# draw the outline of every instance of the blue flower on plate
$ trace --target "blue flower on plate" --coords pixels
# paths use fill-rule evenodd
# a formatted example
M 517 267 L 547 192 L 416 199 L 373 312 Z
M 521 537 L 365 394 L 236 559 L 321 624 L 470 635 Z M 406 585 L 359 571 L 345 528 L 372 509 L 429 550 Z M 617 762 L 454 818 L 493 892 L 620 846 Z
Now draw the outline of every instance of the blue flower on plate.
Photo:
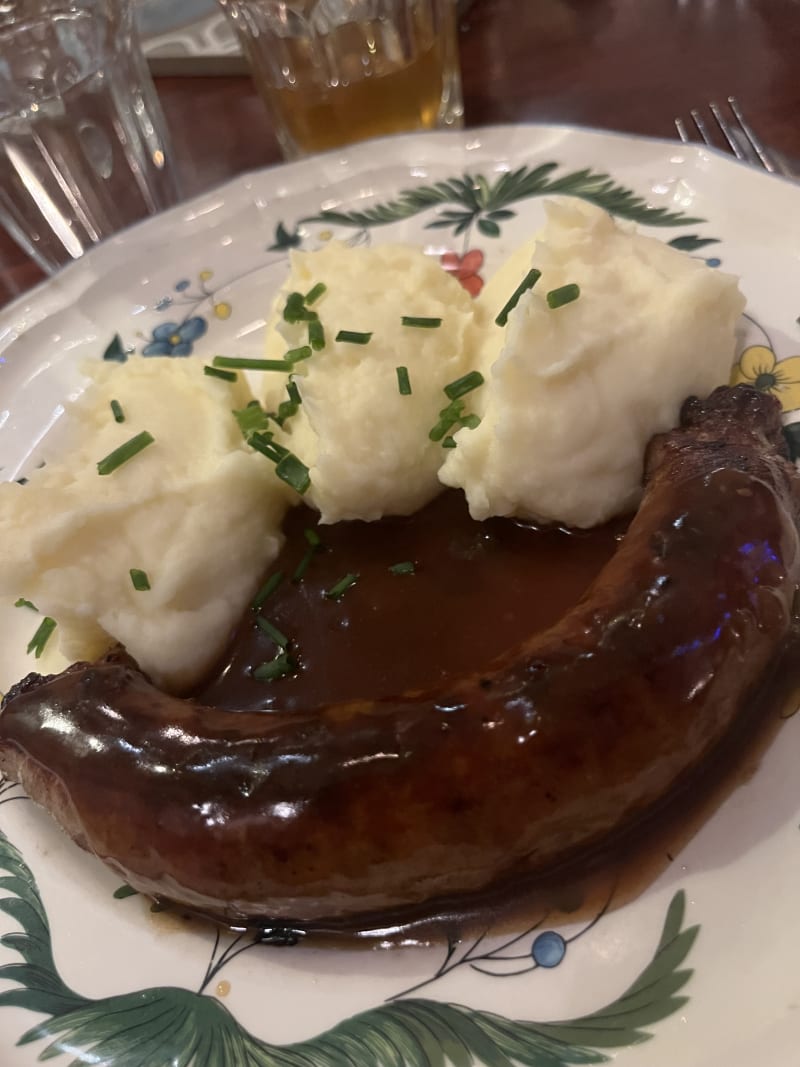
M 152 339 L 142 350 L 142 356 L 189 356 L 192 352 L 194 342 L 206 333 L 208 327 L 205 319 L 200 316 L 192 316 L 180 323 L 168 322 L 160 324 L 152 330 Z

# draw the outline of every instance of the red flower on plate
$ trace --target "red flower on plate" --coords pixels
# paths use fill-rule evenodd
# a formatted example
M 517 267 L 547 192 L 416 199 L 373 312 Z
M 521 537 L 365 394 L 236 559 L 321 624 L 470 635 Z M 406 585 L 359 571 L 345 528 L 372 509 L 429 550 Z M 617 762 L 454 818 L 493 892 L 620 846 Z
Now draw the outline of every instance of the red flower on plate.
M 478 273 L 483 265 L 484 257 L 483 253 L 477 249 L 473 249 L 466 252 L 462 257 L 455 252 L 446 252 L 440 256 L 440 265 L 447 271 L 453 274 L 472 297 L 476 297 L 482 290 L 484 281 Z

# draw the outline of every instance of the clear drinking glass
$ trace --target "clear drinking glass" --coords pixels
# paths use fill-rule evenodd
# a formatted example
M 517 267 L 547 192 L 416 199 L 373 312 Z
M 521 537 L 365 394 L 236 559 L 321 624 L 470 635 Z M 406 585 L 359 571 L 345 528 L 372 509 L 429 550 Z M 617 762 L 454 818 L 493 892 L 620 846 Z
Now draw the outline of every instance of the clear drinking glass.
M 219 0 L 236 32 L 287 159 L 379 135 L 423 129 L 462 126 L 463 113 L 457 43 L 455 0 Z
M 52 272 L 112 233 L 175 202 L 177 190 L 160 106 L 134 29 L 131 5 L 127 0 L 0 0 L 0 222 L 45 271 Z

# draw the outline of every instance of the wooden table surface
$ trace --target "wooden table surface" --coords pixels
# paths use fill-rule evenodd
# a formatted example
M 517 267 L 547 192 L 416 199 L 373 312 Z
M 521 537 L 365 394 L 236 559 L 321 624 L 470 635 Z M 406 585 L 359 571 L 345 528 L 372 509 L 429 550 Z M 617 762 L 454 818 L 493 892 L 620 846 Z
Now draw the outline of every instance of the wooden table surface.
M 750 121 L 768 145 L 800 161 L 800 0 L 475 0 L 460 23 L 460 46 L 467 126 L 540 121 L 582 125 L 669 137 L 674 135 L 673 118 L 706 101 L 737 95 Z M 265 112 L 249 77 L 170 77 L 157 80 L 184 195 L 195 195 L 241 172 L 280 161 L 279 150 Z M 41 271 L 0 231 L 0 306 L 42 279 Z

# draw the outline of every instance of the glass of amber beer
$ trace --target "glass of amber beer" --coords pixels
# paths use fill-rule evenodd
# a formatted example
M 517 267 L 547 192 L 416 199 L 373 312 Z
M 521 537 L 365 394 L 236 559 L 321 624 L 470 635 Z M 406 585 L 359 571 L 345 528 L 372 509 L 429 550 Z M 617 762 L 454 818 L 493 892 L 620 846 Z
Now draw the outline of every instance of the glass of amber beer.
M 455 0 L 219 0 L 236 32 L 260 92 L 269 111 L 285 156 L 290 159 L 372 137 L 407 131 L 461 126 L 463 113 L 457 45 Z

